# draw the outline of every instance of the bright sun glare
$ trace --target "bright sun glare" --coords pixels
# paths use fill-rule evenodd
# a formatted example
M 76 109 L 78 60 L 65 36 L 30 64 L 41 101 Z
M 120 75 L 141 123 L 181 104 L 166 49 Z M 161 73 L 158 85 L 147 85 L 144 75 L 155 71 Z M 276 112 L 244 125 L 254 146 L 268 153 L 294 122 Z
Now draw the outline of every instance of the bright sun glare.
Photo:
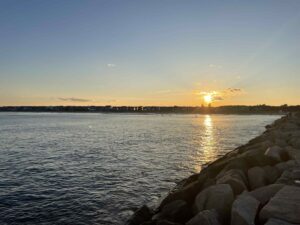
M 212 95 L 208 94 L 204 96 L 204 101 L 208 104 L 212 102 Z

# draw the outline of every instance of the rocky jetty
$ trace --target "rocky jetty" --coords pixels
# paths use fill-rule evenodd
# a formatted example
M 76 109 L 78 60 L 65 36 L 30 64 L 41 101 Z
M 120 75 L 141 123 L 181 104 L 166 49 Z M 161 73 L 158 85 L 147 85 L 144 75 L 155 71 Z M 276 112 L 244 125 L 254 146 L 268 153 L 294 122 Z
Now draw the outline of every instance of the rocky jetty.
M 154 211 L 145 206 L 137 210 L 126 224 L 131 225 L 241 225 L 283 225 L 300 224 L 300 113 L 292 113 L 277 120 L 271 125 L 266 126 L 266 131 L 261 135 L 251 140 L 245 145 L 239 147 L 207 166 L 200 173 L 195 174 L 180 182 L 167 196 Z

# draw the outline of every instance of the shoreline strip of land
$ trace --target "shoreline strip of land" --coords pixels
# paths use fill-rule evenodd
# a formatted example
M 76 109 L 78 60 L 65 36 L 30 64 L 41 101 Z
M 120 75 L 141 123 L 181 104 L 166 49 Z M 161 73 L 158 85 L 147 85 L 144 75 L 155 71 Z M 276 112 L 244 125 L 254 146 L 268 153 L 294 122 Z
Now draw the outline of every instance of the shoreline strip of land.
M 106 106 L 0 106 L 0 112 L 39 112 L 72 113 L 136 113 L 145 114 L 149 113 L 168 114 L 243 114 L 247 115 L 252 114 L 267 114 L 283 115 L 289 112 L 296 112 L 300 111 L 300 105 L 291 106 L 285 105 L 277 106 L 259 105 L 251 106 L 241 105 L 215 106 L 172 106 L 114 106 L 108 105 Z

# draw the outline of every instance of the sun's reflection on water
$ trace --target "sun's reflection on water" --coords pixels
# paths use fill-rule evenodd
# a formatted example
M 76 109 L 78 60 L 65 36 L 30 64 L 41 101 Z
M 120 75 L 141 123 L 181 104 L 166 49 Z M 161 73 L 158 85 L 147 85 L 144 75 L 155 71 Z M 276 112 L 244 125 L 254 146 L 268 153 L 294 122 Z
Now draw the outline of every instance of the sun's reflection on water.
M 210 115 L 205 115 L 204 121 L 205 129 L 206 127 L 208 131 L 211 132 L 212 132 L 211 128 L 212 130 L 212 119 Z
M 214 134 L 213 123 L 212 119 L 210 115 L 206 115 L 204 119 L 204 130 L 202 142 L 203 150 L 203 159 L 205 162 L 206 163 L 212 161 L 215 157 L 215 150 L 214 152 L 215 143 Z
M 212 161 L 216 159 L 217 155 L 216 154 L 216 144 L 214 132 L 214 125 L 212 117 L 209 115 L 205 115 L 203 121 L 201 128 L 202 128 L 199 146 L 199 150 L 196 155 L 197 159 L 195 159 L 196 162 L 195 169 L 198 173 L 201 169 L 201 165 Z

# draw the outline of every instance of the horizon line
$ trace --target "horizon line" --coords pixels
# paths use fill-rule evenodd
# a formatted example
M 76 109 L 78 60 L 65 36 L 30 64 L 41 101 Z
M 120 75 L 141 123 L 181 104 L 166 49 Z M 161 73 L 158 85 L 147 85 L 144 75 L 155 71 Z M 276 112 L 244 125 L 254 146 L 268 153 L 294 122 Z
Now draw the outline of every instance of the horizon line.
M 276 107 L 300 107 L 300 104 L 294 105 L 283 104 L 279 105 L 258 104 L 252 105 L 238 105 L 240 104 L 234 105 L 217 105 L 219 106 L 209 105 L 205 104 L 205 105 L 194 106 L 188 105 L 3 105 L 1 106 L 0 104 L 0 108 L 10 107 L 8 108 L 17 107 L 191 107 L 189 108 L 208 107 L 214 108 L 223 107 L 242 107 L 240 106 L 249 107 L 261 106 Z

